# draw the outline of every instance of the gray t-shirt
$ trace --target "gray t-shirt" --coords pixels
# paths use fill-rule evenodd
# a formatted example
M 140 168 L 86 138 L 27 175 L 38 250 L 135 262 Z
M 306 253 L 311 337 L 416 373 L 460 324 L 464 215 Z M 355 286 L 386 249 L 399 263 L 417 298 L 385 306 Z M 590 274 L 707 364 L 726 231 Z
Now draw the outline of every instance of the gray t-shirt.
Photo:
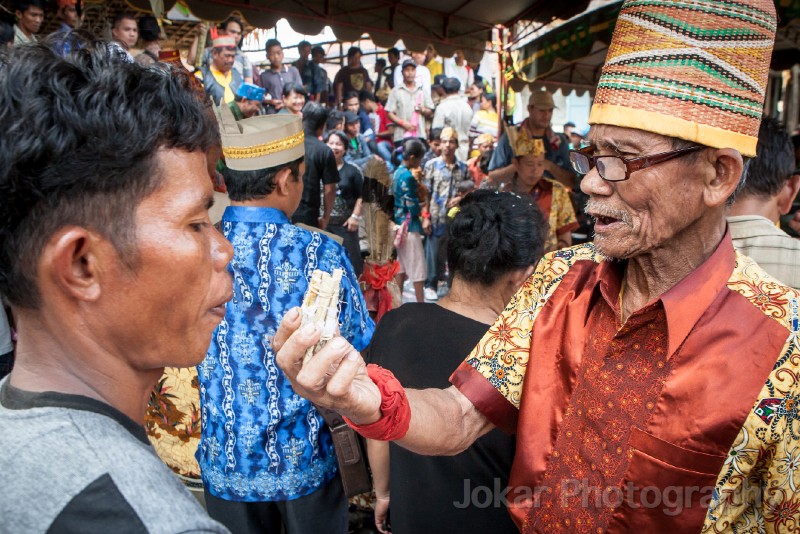
M 5 378 L 0 384 L 0 514 L 0 532 L 69 532 L 98 533 L 102 532 L 167 534 L 188 533 L 229 533 L 227 529 L 211 519 L 170 470 L 161 462 L 148 442 L 144 428 L 111 406 L 87 397 L 53 392 L 33 393 L 14 388 Z

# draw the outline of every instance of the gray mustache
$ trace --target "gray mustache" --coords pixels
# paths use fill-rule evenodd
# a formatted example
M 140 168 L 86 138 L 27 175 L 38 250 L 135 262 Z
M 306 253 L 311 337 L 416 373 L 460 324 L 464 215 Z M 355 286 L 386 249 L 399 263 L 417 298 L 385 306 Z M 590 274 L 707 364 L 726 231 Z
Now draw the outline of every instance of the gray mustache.
M 620 220 L 629 225 L 629 217 L 627 212 L 607 207 L 595 201 L 589 200 L 585 206 L 584 211 L 587 215 L 598 217 L 596 216 L 608 217 Z

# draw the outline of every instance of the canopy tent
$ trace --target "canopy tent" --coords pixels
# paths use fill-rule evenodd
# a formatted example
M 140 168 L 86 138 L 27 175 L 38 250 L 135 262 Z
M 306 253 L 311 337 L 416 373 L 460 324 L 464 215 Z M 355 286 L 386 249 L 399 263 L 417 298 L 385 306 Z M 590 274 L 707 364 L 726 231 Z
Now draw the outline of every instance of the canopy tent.
M 567 21 L 552 24 L 542 30 L 536 38 L 512 52 L 513 65 L 510 84 L 516 90 L 521 90 L 527 83 L 536 88 L 542 86 L 552 91 L 560 87 L 566 91 L 573 90 L 580 94 L 588 90 L 593 92 L 599 79 L 601 69 L 605 61 L 608 47 L 622 2 L 616 1 L 593 10 L 589 10 Z M 800 62 L 800 0 L 775 0 L 779 23 L 771 65 L 773 70 L 784 70 Z
M 450 56 L 458 49 L 462 49 L 469 60 L 478 61 L 491 38 L 491 29 L 498 24 L 508 26 L 522 19 L 531 19 L 545 23 L 555 18 L 568 18 L 583 11 L 590 2 L 586 0 L 556 3 L 546 0 L 508 0 L 501 2 L 490 0 L 439 0 L 435 3 L 428 0 L 182 0 L 195 16 L 203 20 L 220 21 L 234 11 L 240 13 L 250 25 L 261 28 L 272 28 L 280 18 L 286 18 L 295 31 L 305 34 L 316 34 L 329 25 L 338 39 L 346 42 L 358 40 L 364 32 L 380 47 L 391 47 L 401 38 L 408 49 L 422 51 L 431 43 L 442 56 Z M 164 13 L 172 8 L 176 1 L 126 0 L 128 4 L 139 10 L 152 11 L 151 3 L 162 4 Z

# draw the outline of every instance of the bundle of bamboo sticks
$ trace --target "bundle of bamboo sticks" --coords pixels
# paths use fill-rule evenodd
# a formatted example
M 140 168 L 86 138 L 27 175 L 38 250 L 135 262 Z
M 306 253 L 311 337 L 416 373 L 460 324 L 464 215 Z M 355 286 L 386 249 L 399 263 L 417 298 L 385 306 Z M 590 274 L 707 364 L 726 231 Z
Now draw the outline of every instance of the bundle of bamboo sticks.
M 340 269 L 334 269 L 332 274 L 319 270 L 314 271 L 302 303 L 301 312 L 301 326 L 314 323 L 321 332 L 320 340 L 315 346 L 308 349 L 303 361 L 304 364 L 330 340 L 335 335 L 338 325 L 340 284 L 344 271 Z

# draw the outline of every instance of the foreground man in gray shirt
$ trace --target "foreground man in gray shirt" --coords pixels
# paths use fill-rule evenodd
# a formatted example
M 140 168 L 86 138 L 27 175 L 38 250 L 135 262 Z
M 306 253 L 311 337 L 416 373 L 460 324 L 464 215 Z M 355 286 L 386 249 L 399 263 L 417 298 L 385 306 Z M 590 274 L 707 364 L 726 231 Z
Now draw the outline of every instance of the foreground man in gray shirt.
M 61 59 L 44 46 L 34 45 L 15 48 L 0 63 L 0 122 L 5 130 L 0 138 L 0 292 L 13 309 L 19 334 L 16 366 L 0 387 L 0 532 L 150 532 L 155 533 L 228 532 L 210 519 L 153 451 L 141 425 L 150 393 L 165 366 L 188 367 L 203 360 L 213 330 L 222 318 L 233 287 L 225 268 L 232 256 L 232 247 L 213 227 L 207 217 L 213 194 L 208 172 L 215 165 L 220 140 L 216 122 L 187 77 L 167 67 L 144 68 L 106 57 L 106 47 L 80 50 L 75 58 Z

